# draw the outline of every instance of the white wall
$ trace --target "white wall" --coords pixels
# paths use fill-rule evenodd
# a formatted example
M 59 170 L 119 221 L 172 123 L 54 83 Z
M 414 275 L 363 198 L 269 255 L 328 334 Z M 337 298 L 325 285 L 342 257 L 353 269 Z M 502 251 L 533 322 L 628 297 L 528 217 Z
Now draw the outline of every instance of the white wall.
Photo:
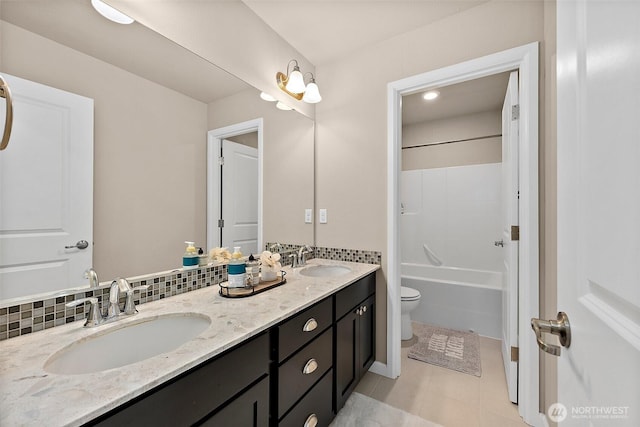
M 493 245 L 493 241 L 501 239 L 501 163 L 488 164 L 404 171 L 401 174 L 401 200 L 404 206 L 404 212 L 401 216 L 401 232 L 400 239 L 402 262 L 431 264 L 423 249 L 424 242 L 441 259 L 446 266 L 481 270 L 502 271 L 502 249 Z
M 438 167 L 459 166 L 474 164 L 497 163 L 502 162 L 501 137 L 485 138 L 492 135 L 501 135 L 502 128 L 501 110 L 495 110 L 406 125 L 402 129 L 402 170 L 408 170 Z M 445 144 L 423 146 L 423 145 L 449 141 L 458 141 L 470 138 L 483 138 L 475 140 Z

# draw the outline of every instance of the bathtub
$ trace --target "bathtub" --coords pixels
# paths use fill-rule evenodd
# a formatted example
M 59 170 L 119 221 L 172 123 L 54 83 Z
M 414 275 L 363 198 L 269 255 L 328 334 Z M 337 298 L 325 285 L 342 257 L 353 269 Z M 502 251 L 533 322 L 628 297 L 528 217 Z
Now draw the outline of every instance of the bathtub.
M 416 289 L 422 294 L 419 306 L 410 314 L 413 321 L 441 326 L 461 330 L 471 330 L 483 336 L 501 339 L 502 321 L 502 295 L 501 291 L 502 283 L 502 273 L 498 272 L 466 269 L 452 267 L 405 263 L 401 263 L 401 285 Z

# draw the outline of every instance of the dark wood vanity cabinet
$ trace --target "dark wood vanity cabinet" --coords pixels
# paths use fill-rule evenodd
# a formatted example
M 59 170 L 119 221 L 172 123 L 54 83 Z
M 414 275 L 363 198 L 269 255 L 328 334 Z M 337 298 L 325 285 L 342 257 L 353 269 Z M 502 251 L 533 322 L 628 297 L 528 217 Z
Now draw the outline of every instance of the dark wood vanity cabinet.
M 146 425 L 171 427 L 194 425 L 221 426 L 230 425 L 242 427 L 267 427 L 269 422 L 269 358 L 270 342 L 268 333 L 264 333 L 190 370 L 96 419 L 87 424 L 101 426 L 137 426 Z M 231 425 L 223 420 L 234 420 Z
M 375 359 L 375 276 L 371 274 L 336 294 L 335 353 L 335 408 L 336 412 L 340 410 L 349 396 Z
M 102 426 L 164 426 L 251 427 L 328 426 L 375 358 L 375 272 L 363 278 L 253 338 L 153 389 L 87 424 Z

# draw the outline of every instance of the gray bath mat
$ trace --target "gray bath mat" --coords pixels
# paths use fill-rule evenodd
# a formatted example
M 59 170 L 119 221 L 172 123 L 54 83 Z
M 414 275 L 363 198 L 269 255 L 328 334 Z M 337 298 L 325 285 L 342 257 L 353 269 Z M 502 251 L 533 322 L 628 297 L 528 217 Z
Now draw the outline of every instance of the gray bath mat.
M 460 331 L 413 322 L 413 331 L 419 340 L 409 349 L 408 357 L 428 363 L 479 377 L 481 376 L 481 370 L 479 338 L 476 333 Z

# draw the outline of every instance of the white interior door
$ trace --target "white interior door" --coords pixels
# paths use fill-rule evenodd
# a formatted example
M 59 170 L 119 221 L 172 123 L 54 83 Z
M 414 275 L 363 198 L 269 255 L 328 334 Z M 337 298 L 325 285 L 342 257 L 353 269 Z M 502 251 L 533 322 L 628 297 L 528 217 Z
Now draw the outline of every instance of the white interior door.
M 14 119 L 12 136 L 8 148 L 0 153 L 0 301 L 88 284 L 82 273 L 92 265 L 93 185 L 93 100 L 2 73 L 3 78 L 9 83 L 14 100 Z M 65 248 L 84 240 L 89 244 L 85 249 Z M 0 117 L 4 117 L 4 102 L 0 107 Z
M 502 289 L 502 353 L 509 398 L 514 403 L 518 403 L 518 362 L 516 357 L 511 357 L 518 345 L 518 262 L 519 240 L 512 240 L 512 226 L 519 226 L 518 213 L 519 178 L 518 167 L 519 145 L 518 116 L 517 112 L 518 98 L 518 71 L 513 71 L 510 75 L 502 112 L 502 181 L 503 231 L 502 235 L 504 267 Z
M 571 326 L 571 340 L 569 348 L 563 348 L 558 363 L 558 404 L 547 412 L 553 420 L 562 421 L 560 425 L 640 426 L 640 101 L 640 1 L 614 1 L 600 2 L 579 0 L 557 2 L 558 196 L 558 310 L 567 313 Z
M 226 140 L 222 140 L 222 153 L 224 160 L 222 168 L 222 216 L 224 223 L 222 230 L 222 246 L 231 249 L 237 246 L 241 247 L 242 253 L 246 255 L 258 253 L 258 149 Z

